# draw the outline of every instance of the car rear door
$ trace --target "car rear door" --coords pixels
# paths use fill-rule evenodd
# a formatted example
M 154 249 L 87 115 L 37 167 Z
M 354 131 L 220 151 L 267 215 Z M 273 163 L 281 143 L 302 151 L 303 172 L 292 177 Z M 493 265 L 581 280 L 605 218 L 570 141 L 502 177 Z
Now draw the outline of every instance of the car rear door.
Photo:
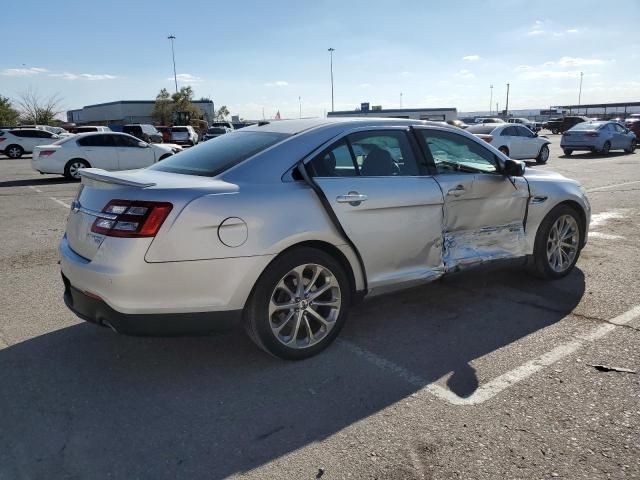
M 500 173 L 500 166 L 495 154 L 476 139 L 454 132 L 432 127 L 414 127 L 428 159 L 432 163 L 437 173 L 434 177 L 442 189 L 444 200 L 443 256 L 445 268 L 449 270 L 462 266 L 495 259 L 521 256 L 525 254 L 524 220 L 529 194 L 528 184 L 523 177 L 507 177 Z
M 506 145 L 509 150 L 509 157 L 516 159 L 522 158 L 523 153 L 522 150 L 522 140 L 518 133 L 516 125 L 510 125 L 502 130 L 500 134 L 501 145 Z
M 627 136 L 625 128 L 616 122 L 615 124 L 612 124 L 614 132 L 613 135 L 614 143 L 612 144 L 612 148 L 619 149 L 624 149 L 629 148 L 631 138 Z
M 423 280 L 439 276 L 443 270 L 441 250 L 442 212 L 443 198 L 437 183 L 418 162 L 415 146 L 407 128 L 386 128 L 355 131 L 327 147 L 307 164 L 307 168 L 342 228 L 359 253 L 363 262 L 370 291 L 381 290 L 387 285 Z
M 117 147 L 119 161 L 118 170 L 126 170 L 144 168 L 155 163 L 155 155 L 153 149 L 148 144 L 144 147 L 140 146 L 140 140 L 128 135 L 122 134 L 113 134 L 114 140 Z
M 517 132 L 520 145 L 520 149 L 521 155 L 519 158 L 527 159 L 531 159 L 536 157 L 540 149 L 539 141 L 536 141 L 537 136 L 530 129 L 522 125 L 518 125 L 514 127 Z
M 118 170 L 118 162 L 119 164 L 118 154 L 112 134 L 104 133 L 97 133 L 84 136 L 76 142 L 82 153 L 82 157 L 88 161 L 91 167 L 100 168 L 106 170 Z

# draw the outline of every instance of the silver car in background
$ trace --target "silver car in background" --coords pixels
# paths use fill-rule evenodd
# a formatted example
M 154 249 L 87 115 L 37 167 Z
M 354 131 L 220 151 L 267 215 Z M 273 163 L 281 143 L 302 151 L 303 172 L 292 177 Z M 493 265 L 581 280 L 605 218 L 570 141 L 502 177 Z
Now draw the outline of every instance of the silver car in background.
M 364 297 L 435 280 L 451 272 L 488 261 L 524 257 L 531 272 L 546 279 L 562 278 L 572 270 L 587 239 L 591 210 L 583 188 L 575 181 L 549 171 L 526 170 L 523 162 L 510 159 L 495 148 L 461 129 L 423 121 L 365 118 L 329 118 L 271 122 L 225 134 L 143 170 L 112 173 L 97 169 L 82 169 L 82 186 L 73 204 L 60 250 L 65 302 L 79 317 L 127 334 L 170 334 L 214 330 L 241 322 L 255 343 L 274 356 L 298 360 L 318 353 L 333 341 L 344 324 L 350 307 Z
M 636 150 L 637 140 L 635 134 L 626 127 L 615 121 L 590 121 L 580 123 L 563 133 L 561 140 L 561 147 L 566 155 L 570 155 L 575 151 L 590 151 L 604 154 L 608 154 L 610 150 L 623 150 L 627 153 L 632 153 Z

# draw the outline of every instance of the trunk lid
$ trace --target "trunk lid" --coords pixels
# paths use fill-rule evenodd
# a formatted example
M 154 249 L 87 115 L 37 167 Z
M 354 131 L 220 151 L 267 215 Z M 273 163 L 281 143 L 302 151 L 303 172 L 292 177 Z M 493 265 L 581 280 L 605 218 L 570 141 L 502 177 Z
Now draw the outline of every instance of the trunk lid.
M 162 234 L 162 228 L 172 223 L 186 205 L 194 199 L 206 194 L 219 193 L 234 193 L 239 188 L 235 185 L 208 177 L 184 175 L 143 169 L 139 170 L 109 172 L 94 168 L 81 170 L 82 183 L 77 195 L 71 206 L 71 212 L 67 220 L 66 235 L 70 246 L 76 253 L 89 260 L 93 259 L 107 237 L 91 231 L 94 222 L 100 218 L 109 218 L 102 211 L 111 200 L 122 200 L 168 202 L 174 206 L 165 221 L 158 234 Z M 130 242 L 141 241 L 149 243 L 154 238 L 120 238 L 117 240 Z

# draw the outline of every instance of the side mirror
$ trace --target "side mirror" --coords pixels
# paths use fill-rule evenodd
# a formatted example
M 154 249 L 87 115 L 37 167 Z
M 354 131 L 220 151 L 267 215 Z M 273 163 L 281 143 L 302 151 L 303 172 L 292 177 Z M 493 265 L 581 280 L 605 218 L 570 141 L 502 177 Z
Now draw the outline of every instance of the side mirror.
M 504 165 L 503 173 L 508 176 L 520 177 L 524 175 L 525 169 L 525 163 L 523 162 L 511 159 L 506 159 Z
M 139 147 L 142 148 L 148 148 L 149 146 L 149 144 L 143 141 L 139 141 L 138 144 Z
M 56 134 L 53 134 L 51 138 L 58 139 L 60 138 L 60 136 Z

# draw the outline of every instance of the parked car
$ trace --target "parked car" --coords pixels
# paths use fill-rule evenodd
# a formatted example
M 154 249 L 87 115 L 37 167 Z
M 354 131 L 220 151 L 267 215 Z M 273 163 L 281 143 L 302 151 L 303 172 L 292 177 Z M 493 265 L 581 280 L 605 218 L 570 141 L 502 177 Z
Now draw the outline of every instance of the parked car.
M 65 304 L 81 318 L 127 334 L 169 334 L 215 330 L 241 322 L 257 345 L 273 355 L 290 359 L 308 358 L 326 348 L 340 332 L 351 306 L 365 296 L 436 279 L 467 266 L 505 258 L 527 258 L 530 271 L 546 279 L 561 279 L 573 269 L 587 238 L 591 210 L 584 189 L 575 181 L 547 171 L 525 171 L 525 163 L 511 159 L 465 130 L 414 119 L 336 118 L 276 121 L 223 135 L 145 169 L 128 172 L 108 172 L 98 169 L 81 169 L 82 186 L 70 212 L 60 251 Z
M 539 136 L 528 128 L 519 124 L 504 123 L 500 124 L 485 124 L 469 126 L 466 130 L 470 133 L 476 135 L 499 150 L 507 156 L 514 159 L 535 159 L 537 163 L 545 164 L 549 157 L 549 148 L 548 146 L 551 142 L 545 137 Z
M 635 134 L 636 138 L 636 139 L 640 139 L 640 116 L 637 117 L 631 116 L 630 117 L 626 119 L 624 123 L 626 128 L 630 130 Z
M 163 143 L 163 137 L 161 133 L 152 125 L 148 124 L 129 124 L 123 126 L 122 132 L 133 136 L 148 143 Z
M 501 118 L 493 117 L 479 117 L 475 119 L 475 123 L 477 124 L 492 123 L 507 123 L 505 122 Z
M 232 128 L 235 130 L 237 130 L 254 124 L 255 123 L 247 122 L 232 122 Z
M 228 121 L 216 121 L 211 123 L 209 126 L 212 127 L 224 127 L 233 130 L 235 129 L 233 123 Z
M 196 145 L 198 142 L 198 135 L 193 127 L 189 125 L 185 126 L 175 126 L 171 128 L 171 142 L 182 145 L 184 144 L 192 146 Z
M 531 121 L 525 118 L 509 118 L 506 123 L 514 123 L 522 125 L 526 127 L 532 131 L 532 132 L 536 133 L 540 130 L 540 126 L 534 122 Z
M 469 125 L 464 122 L 460 120 L 450 120 L 446 121 L 446 124 L 463 129 L 468 128 Z
M 51 143 L 61 138 L 57 135 L 45 130 L 30 128 L 21 128 L 23 129 L 0 130 L 0 148 L 7 157 L 14 159 L 18 159 L 25 153 L 32 153 L 35 147 L 39 145 Z
M 214 127 L 209 127 L 202 140 L 205 141 L 212 139 L 224 134 L 229 133 L 233 131 L 227 127 L 221 126 L 212 126 Z
M 111 131 L 110 127 L 106 126 L 80 126 L 74 128 L 74 133 L 78 134 L 82 133 L 101 132 L 111 132 Z
M 163 143 L 167 143 L 171 142 L 171 127 L 167 126 L 155 126 L 156 130 L 157 130 L 161 133 L 162 137 Z
M 33 169 L 43 174 L 61 174 L 70 179 L 79 179 L 79 169 L 94 167 L 106 170 L 128 170 L 146 167 L 171 156 L 181 150 L 179 147 L 144 142 L 128 134 L 113 132 L 98 132 L 81 134 L 63 139 L 53 144 L 37 146 L 34 150 L 31 164 Z
M 554 134 L 563 133 L 579 123 L 589 121 L 588 117 L 582 116 L 565 116 L 563 117 L 553 118 L 544 124 L 544 128 L 548 129 Z
M 583 122 L 576 125 L 563 134 L 561 140 L 561 147 L 566 155 L 570 155 L 575 151 L 588 151 L 601 153 L 606 155 L 611 150 L 623 150 L 627 153 L 634 153 L 637 143 L 636 135 L 629 129 L 615 121 L 601 121 L 599 122 Z

